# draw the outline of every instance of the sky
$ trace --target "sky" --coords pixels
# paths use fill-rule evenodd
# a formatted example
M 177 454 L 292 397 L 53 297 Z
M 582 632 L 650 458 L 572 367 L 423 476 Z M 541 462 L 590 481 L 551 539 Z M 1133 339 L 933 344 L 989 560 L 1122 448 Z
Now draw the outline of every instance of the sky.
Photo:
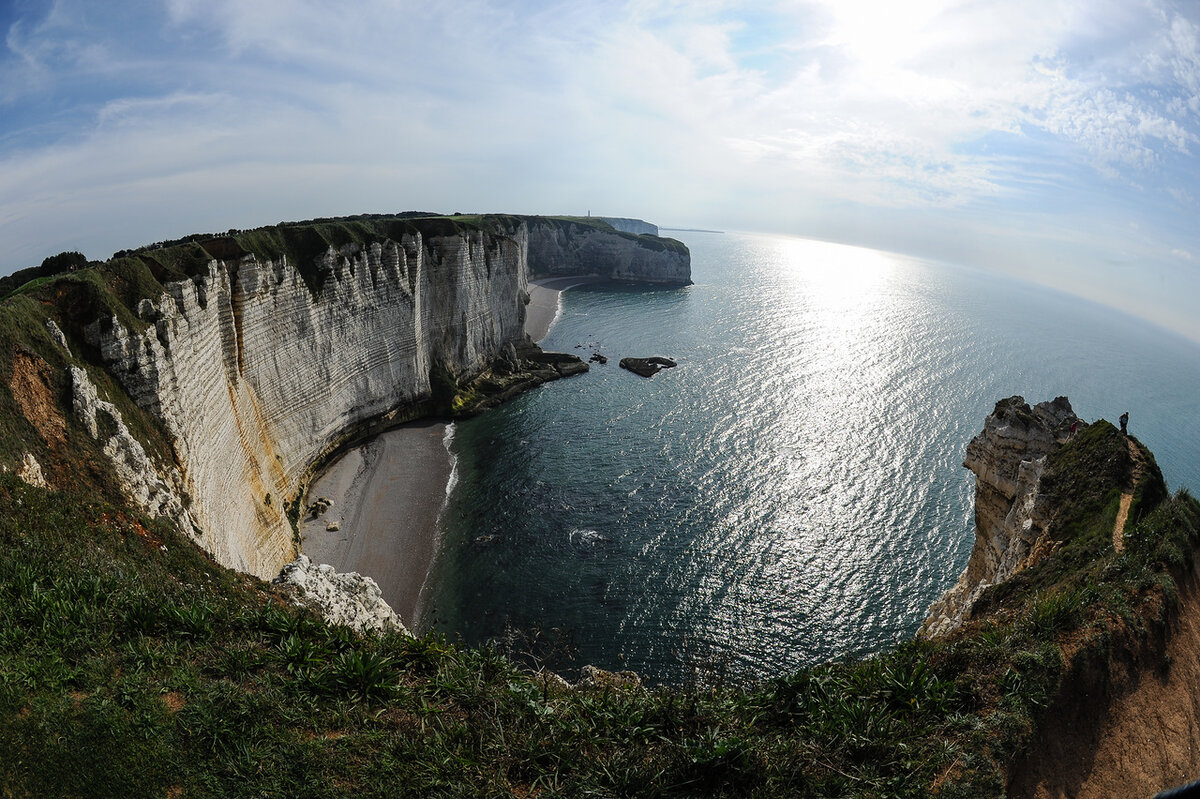
M 1200 342 L 1200 3 L 1163 0 L 846 0 L 577 2 L 232 0 L 0 0 L 0 275 L 75 249 L 93 259 L 167 238 L 323 216 L 410 210 L 634 216 L 667 226 L 787 233 L 884 249 L 1007 273 L 1117 307 Z

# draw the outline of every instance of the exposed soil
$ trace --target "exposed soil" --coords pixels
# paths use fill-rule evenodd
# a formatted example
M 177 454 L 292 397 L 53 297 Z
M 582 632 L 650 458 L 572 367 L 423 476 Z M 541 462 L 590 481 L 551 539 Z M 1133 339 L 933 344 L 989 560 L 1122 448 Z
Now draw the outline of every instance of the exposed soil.
M 1113 544 L 1116 552 L 1124 552 L 1124 542 L 1123 538 L 1129 512 L 1137 485 L 1141 480 L 1144 474 L 1144 458 L 1140 449 L 1131 439 L 1127 439 L 1127 447 L 1133 463 L 1132 485 L 1121 494 L 1119 506 L 1113 530 Z
M 165 693 L 162 697 L 163 702 L 171 713 L 177 712 L 186 706 L 187 702 L 183 695 L 175 691 Z
M 1114 635 L 1110 657 L 1104 662 L 1078 663 L 1067 680 L 1073 687 L 1049 709 L 1038 743 L 1010 770 L 1010 797 L 1105 799 L 1112 797 L 1151 797 L 1161 790 L 1185 784 L 1200 777 L 1200 586 L 1195 575 L 1200 563 L 1194 563 L 1191 574 L 1181 583 L 1180 604 L 1170 628 L 1140 636 L 1130 630 L 1124 635 Z
M 9 387 L 22 412 L 46 443 L 52 449 L 66 444 L 66 427 L 65 422 L 57 407 L 51 369 L 45 362 L 27 353 L 19 351 L 14 354 L 12 378 Z

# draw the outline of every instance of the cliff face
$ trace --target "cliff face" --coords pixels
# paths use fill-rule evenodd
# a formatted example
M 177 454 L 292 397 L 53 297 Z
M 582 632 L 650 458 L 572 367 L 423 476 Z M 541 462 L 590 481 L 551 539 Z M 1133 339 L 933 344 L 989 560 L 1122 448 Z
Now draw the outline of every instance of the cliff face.
M 477 232 L 427 239 L 419 235 L 325 254 L 317 266 L 325 279 L 320 293 L 311 293 L 297 270 L 277 261 L 213 261 L 201 277 L 167 284 L 167 293 L 156 301 L 142 300 L 137 312 L 150 326 L 137 333 L 112 318 L 98 320 L 86 330 L 106 365 L 136 401 L 161 419 L 174 445 L 192 518 L 203 534 L 199 541 L 222 563 L 267 578 L 296 555 L 284 503 L 296 493 L 310 466 L 367 422 L 429 399 L 431 370 L 437 366 L 452 375 L 470 375 L 481 370 L 506 344 L 522 341 L 526 283 L 526 235 L 520 227 L 507 237 Z
M 578 223 L 536 219 L 529 222 L 529 266 L 532 275 L 598 275 L 611 279 L 678 285 L 690 285 L 690 256 L 685 246 L 668 239 L 656 239 L 628 234 L 616 234 Z
M 176 462 L 156 468 L 113 405 L 102 400 L 85 369 L 71 370 L 75 411 L 111 463 L 125 495 L 148 511 L 171 518 L 223 564 L 266 578 L 297 555 L 287 504 L 296 501 L 313 467 L 350 438 L 434 411 L 434 394 L 452 384 L 478 409 L 545 380 L 587 369 L 583 364 L 562 364 L 525 346 L 524 322 L 528 275 L 534 267 L 560 274 L 596 273 L 649 282 L 687 282 L 690 269 L 686 249 L 680 243 L 522 217 L 481 217 L 468 223 L 448 219 L 357 221 L 324 220 L 310 225 L 249 232 L 246 242 L 276 235 L 292 255 L 257 256 L 223 239 L 208 241 L 191 267 L 190 278 L 161 281 L 160 295 L 125 301 L 137 314 L 110 313 L 75 327 L 133 401 L 161 421 Z M 152 250 L 142 258 L 163 272 L 180 257 L 169 250 Z M 499 398 L 479 393 L 475 377 L 494 388 Z
M 591 217 L 607 223 L 615 229 L 622 232 L 631 233 L 637 235 L 645 235 L 659 236 L 659 226 L 644 221 L 640 219 L 612 217 Z
M 1054 506 L 1039 492 L 1048 457 L 1067 440 L 1073 422 L 1081 428 L 1087 425 L 1077 418 L 1065 396 L 1030 407 L 1020 396 L 999 401 L 985 421 L 984 430 L 969 443 L 963 465 L 976 474 L 975 515 L 975 543 L 967 566 L 957 583 L 931 606 L 920 633 L 929 636 L 945 634 L 957 628 L 969 614 L 973 605 L 987 587 L 1001 582 L 1047 554 L 1054 545 L 1047 532 Z

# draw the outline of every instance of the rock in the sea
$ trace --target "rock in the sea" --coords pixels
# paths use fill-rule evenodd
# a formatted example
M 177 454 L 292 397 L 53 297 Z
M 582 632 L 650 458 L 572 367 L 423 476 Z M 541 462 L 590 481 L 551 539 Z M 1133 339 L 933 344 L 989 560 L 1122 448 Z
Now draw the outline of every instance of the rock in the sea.
M 676 361 L 663 357 L 654 356 L 646 358 L 629 357 L 620 359 L 619 366 L 644 377 L 651 377 L 663 369 L 677 366 Z
M 598 352 L 593 352 L 589 358 L 589 362 L 598 363 L 602 365 L 607 364 L 607 357 Z
M 966 569 L 952 588 L 931 605 L 920 634 L 932 637 L 953 631 L 969 616 L 972 606 L 988 586 L 1002 582 L 1027 565 L 1032 551 L 1047 551 L 1045 536 L 1052 508 L 1038 492 L 1048 457 L 1067 441 L 1072 423 L 1086 428 L 1087 424 L 1076 417 L 1066 396 L 1031 407 L 1018 395 L 999 401 L 986 420 L 984 430 L 968 444 L 964 466 L 976 474 L 975 514 L 977 538 Z
M 292 590 L 298 603 L 314 608 L 328 623 L 347 626 L 357 630 L 398 631 L 409 633 L 400 619 L 383 598 L 377 583 L 372 579 L 354 572 L 339 573 L 327 564 L 316 565 L 304 554 L 284 567 L 274 583 Z

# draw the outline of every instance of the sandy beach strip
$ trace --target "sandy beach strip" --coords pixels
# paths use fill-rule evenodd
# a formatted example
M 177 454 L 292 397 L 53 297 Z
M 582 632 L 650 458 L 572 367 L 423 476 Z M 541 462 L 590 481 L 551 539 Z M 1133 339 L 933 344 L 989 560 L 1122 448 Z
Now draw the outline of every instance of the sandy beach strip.
M 307 491 L 309 505 L 322 497 L 332 501 L 330 508 L 316 519 L 307 513 L 300 522 L 301 550 L 316 563 L 327 563 L 340 572 L 354 571 L 372 578 L 379 584 L 384 598 L 411 630 L 420 626 L 421 593 L 435 555 L 438 541 L 438 518 L 445 501 L 454 461 L 444 445 L 446 423 L 426 420 L 410 423 L 381 434 L 347 451 L 326 466 Z M 561 291 L 604 280 L 597 275 L 537 279 L 530 282 L 525 330 L 536 343 L 545 337 L 559 312 Z
M 541 278 L 528 282 L 530 301 L 526 308 L 525 331 L 534 342 L 540 342 L 548 333 L 561 308 L 560 295 L 562 291 L 579 286 L 604 281 L 603 277 L 596 275 L 557 277 Z
M 301 521 L 301 550 L 317 563 L 328 563 L 339 571 L 354 571 L 372 578 L 379 584 L 384 598 L 411 630 L 419 624 L 421 591 L 436 553 L 438 537 L 438 517 L 445 501 L 453 463 L 444 443 L 446 423 L 420 420 L 383 433 L 352 449 L 329 465 L 314 481 L 307 495 L 310 504 L 321 496 L 333 501 L 332 506 L 316 520 L 307 514 Z M 340 528 L 335 531 L 326 530 L 333 523 Z

